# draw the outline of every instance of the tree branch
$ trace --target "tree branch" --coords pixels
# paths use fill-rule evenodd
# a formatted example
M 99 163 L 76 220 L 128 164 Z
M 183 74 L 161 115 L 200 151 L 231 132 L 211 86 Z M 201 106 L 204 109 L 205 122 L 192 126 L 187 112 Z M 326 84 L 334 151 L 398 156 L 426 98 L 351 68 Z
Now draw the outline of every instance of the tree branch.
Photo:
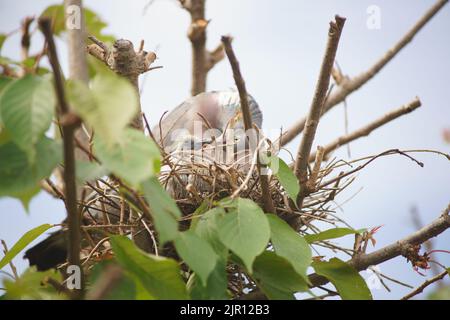
M 335 22 L 330 22 L 330 27 L 328 33 L 328 40 L 327 45 L 314 95 L 307 120 L 306 128 L 299 147 L 294 167 L 294 174 L 298 177 L 301 191 L 297 202 L 299 209 L 301 207 L 305 193 L 303 191 L 308 178 L 307 169 L 311 150 L 317 127 L 322 113 L 322 109 L 326 98 L 329 86 L 330 78 L 342 30 L 346 19 L 336 15 Z
M 442 214 L 438 218 L 428 225 L 412 234 L 394 243 L 369 254 L 361 254 L 346 262 L 358 271 L 366 270 L 370 266 L 379 264 L 394 258 L 405 253 L 410 246 L 424 243 L 431 238 L 435 237 L 447 230 L 450 226 L 450 218 L 449 214 L 450 210 L 450 202 L 449 204 Z M 258 287 L 256 289 L 238 298 L 241 300 L 263 300 L 268 299 Z M 311 284 L 310 288 L 322 286 L 330 282 L 327 278 L 314 273 L 308 276 Z
M 418 294 L 422 293 L 425 288 L 434 283 L 442 279 L 447 275 L 449 275 L 450 274 L 446 271 L 443 272 L 427 280 L 422 284 L 411 292 L 400 299 L 401 300 L 407 300 L 417 295 Z
M 192 78 L 191 95 L 194 96 L 202 92 L 206 91 L 206 83 L 208 72 L 219 62 L 224 58 L 223 46 L 219 45 L 210 53 L 206 48 L 206 28 L 210 21 L 205 19 L 205 0 L 179 0 L 182 7 L 188 11 L 191 17 L 191 24 L 188 30 L 188 38 L 190 39 L 192 48 Z
M 87 84 L 89 80 L 86 56 L 86 41 L 85 20 L 83 8 L 81 0 L 64 0 L 65 8 L 66 20 L 69 18 L 67 9 L 72 6 L 77 6 L 80 10 L 80 17 L 81 23 L 79 29 L 69 28 L 67 32 L 68 58 L 69 62 L 69 76 L 70 78 Z M 85 131 L 80 127 L 75 131 L 75 135 L 82 145 L 88 148 L 89 144 L 89 138 Z M 78 160 L 89 160 L 87 156 L 82 152 L 76 148 L 75 153 L 75 158 Z M 82 190 L 78 190 L 78 194 L 80 194 Z
M 387 123 L 396 119 L 415 110 L 421 106 L 421 102 L 419 98 L 415 98 L 415 99 L 401 107 L 390 112 L 386 114 L 380 118 L 361 128 L 349 134 L 340 137 L 335 140 L 324 147 L 324 158 L 333 151 L 342 146 L 350 142 L 358 139 L 362 137 L 367 136 L 373 131 L 379 128 Z M 317 153 L 312 153 L 309 158 L 309 162 L 313 162 Z
M 403 49 L 407 44 L 411 42 L 414 37 L 434 16 L 449 0 L 440 0 L 434 4 L 398 42 L 381 57 L 371 68 L 352 79 L 342 79 L 342 82 L 334 93 L 332 93 L 325 103 L 322 113 L 323 114 L 327 112 L 335 106 L 344 101 L 347 96 L 358 89 L 371 79 Z M 292 125 L 281 138 L 280 145 L 283 146 L 291 141 L 305 129 L 306 118 L 302 118 Z
M 80 218 L 77 208 L 77 197 L 75 173 L 74 136 L 75 129 L 80 122 L 73 122 L 61 121 L 63 138 L 64 156 L 64 175 L 63 175 L 65 186 L 65 203 L 67 212 L 68 232 L 68 261 L 69 265 L 74 265 L 78 266 L 80 271 L 82 287 L 76 295 L 81 296 L 83 288 L 83 274 L 80 262 L 81 236 L 80 235 Z M 58 103 L 59 111 L 62 120 L 71 115 L 65 96 L 63 75 L 62 75 L 51 28 L 51 20 L 48 18 L 39 18 L 39 25 L 45 37 L 48 46 L 48 50 L 47 54 L 54 74 L 54 85 Z
M 408 236 L 391 244 L 371 253 L 358 255 L 354 258 L 346 262 L 357 270 L 361 271 L 366 269 L 370 266 L 379 264 L 404 254 L 408 248 L 412 245 L 422 244 L 423 243 L 431 238 L 435 237 L 450 228 L 450 218 L 449 214 L 450 210 L 450 203 L 441 215 L 431 223 L 423 228 Z M 308 277 L 313 287 L 324 285 L 330 281 L 326 278 L 313 273 Z
M 138 96 L 139 96 L 139 92 L 138 79 L 139 75 L 148 71 L 151 69 L 151 64 L 156 60 L 156 54 L 153 52 L 147 52 L 141 49 L 136 52 L 131 41 L 123 39 L 116 40 L 111 50 L 108 47 L 108 46 L 93 36 L 89 36 L 89 38 L 93 43 L 87 47 L 88 52 L 95 57 L 106 64 L 109 68 L 118 74 L 128 79 L 135 89 Z M 144 131 L 144 127 L 141 115 L 142 111 L 140 103 L 140 99 L 138 99 L 139 103 L 139 112 L 132 121 L 131 126 L 139 130 Z
M 222 42 L 227 56 L 231 65 L 235 82 L 239 93 L 241 106 L 244 122 L 244 127 L 246 132 L 249 133 L 254 131 L 252 121 L 248 100 L 248 97 L 246 88 L 245 83 L 240 71 L 239 63 L 236 57 L 231 44 L 232 38 L 229 36 L 222 36 Z M 262 174 L 262 165 L 259 158 L 259 154 L 258 153 L 257 162 L 257 166 L 261 185 L 262 193 L 262 200 L 264 207 L 265 212 L 274 213 L 275 211 L 270 191 L 268 179 L 267 175 Z

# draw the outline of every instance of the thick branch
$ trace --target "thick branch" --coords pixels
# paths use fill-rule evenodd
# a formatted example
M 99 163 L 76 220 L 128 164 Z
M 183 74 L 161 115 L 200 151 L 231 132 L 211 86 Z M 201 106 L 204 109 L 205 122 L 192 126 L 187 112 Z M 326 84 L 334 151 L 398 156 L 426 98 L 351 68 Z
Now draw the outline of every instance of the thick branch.
M 372 253 L 360 255 L 346 262 L 359 271 L 365 270 L 370 266 L 379 264 L 392 259 L 403 254 L 412 245 L 421 244 L 432 238 L 437 236 L 450 228 L 450 218 L 449 214 L 450 210 L 450 202 L 447 207 L 441 215 L 441 216 L 428 225 L 412 234 L 394 243 Z M 314 274 L 309 275 L 310 287 L 312 288 L 325 285 L 330 281 L 327 278 L 314 273 Z M 263 300 L 267 299 L 263 292 L 258 288 L 238 299 L 244 300 Z
M 140 74 L 142 74 L 152 69 L 151 64 L 156 60 L 156 54 L 153 52 L 147 52 L 143 50 L 135 51 L 132 41 L 121 39 L 115 41 L 111 50 L 104 43 L 92 36 L 88 37 L 94 43 L 87 46 L 87 51 L 92 55 L 103 62 L 112 70 L 118 74 L 128 79 L 135 89 L 138 96 L 139 96 L 138 78 Z M 143 131 L 144 129 L 141 113 L 142 111 L 139 98 L 139 111 L 133 120 L 131 124 L 134 128 Z
M 69 64 L 69 76 L 70 78 L 87 84 L 89 80 L 85 48 L 86 44 L 85 19 L 81 0 L 65 0 L 65 8 L 66 20 L 70 18 L 69 15 L 71 11 L 67 9 L 75 6 L 79 8 L 81 24 L 79 29 L 73 28 L 68 28 L 67 33 L 68 56 Z M 89 146 L 89 137 L 81 126 L 75 132 L 75 136 L 87 149 Z M 86 154 L 75 148 L 75 156 L 76 160 L 88 161 L 89 159 Z M 79 186 L 77 192 L 79 196 L 81 193 L 82 186 Z
M 370 266 L 379 264 L 392 259 L 403 254 L 411 245 L 415 245 L 423 243 L 431 238 L 435 237 L 450 228 L 450 218 L 449 214 L 450 210 L 450 202 L 447 207 L 441 215 L 441 216 L 428 225 L 408 236 L 392 244 L 371 253 L 359 255 L 346 262 L 359 271 L 365 270 Z M 312 273 L 309 278 L 313 287 L 321 286 L 329 282 L 327 278 Z
M 39 25 L 45 37 L 48 47 L 48 56 L 53 72 L 55 89 L 59 110 L 62 127 L 64 154 L 64 175 L 63 175 L 65 186 L 65 203 L 67 212 L 68 232 L 68 261 L 69 265 L 74 265 L 79 267 L 80 273 L 82 276 L 82 270 L 80 262 L 81 237 L 80 234 L 80 216 L 78 215 L 77 202 L 76 181 L 75 177 L 74 132 L 78 123 L 70 122 L 63 120 L 70 118 L 70 111 L 65 96 L 63 75 L 62 76 L 55 45 L 51 29 L 51 20 L 47 18 L 40 18 Z M 83 280 L 81 282 L 83 287 Z
M 335 140 L 324 147 L 324 155 L 325 157 L 333 151 L 342 146 L 350 142 L 362 137 L 367 136 L 373 131 L 379 128 L 387 123 L 396 119 L 415 110 L 421 106 L 420 98 L 415 98 L 414 100 L 405 105 L 386 114 L 380 118 L 361 128 L 349 134 L 340 137 Z M 309 162 L 314 161 L 316 153 L 310 154 Z
M 192 78 L 191 95 L 194 96 L 202 92 L 206 91 L 206 82 L 208 73 L 214 66 L 217 63 L 224 58 L 223 48 L 220 44 L 214 51 L 210 52 L 206 49 L 206 29 L 209 21 L 205 19 L 205 0 L 179 0 L 182 7 L 188 11 L 191 17 L 191 24 L 188 30 L 188 37 L 191 41 L 192 53 Z
M 231 44 L 232 38 L 228 36 L 222 36 L 222 42 L 227 56 L 231 65 L 235 82 L 239 93 L 241 106 L 244 122 L 244 127 L 246 132 L 249 133 L 254 131 L 252 123 L 252 120 L 248 101 L 248 97 L 246 88 L 245 83 L 240 71 L 239 63 L 235 55 Z M 262 174 L 262 165 L 259 160 L 259 155 L 257 161 L 257 166 L 261 185 L 262 193 L 262 201 L 264 205 L 264 211 L 270 213 L 274 213 L 275 210 L 270 192 L 268 178 L 266 174 Z
M 389 62 L 409 43 L 411 42 L 414 37 L 433 17 L 449 0 L 440 0 L 435 4 L 433 5 L 400 40 L 400 41 L 384 54 L 371 68 L 352 79 L 344 79 L 338 89 L 330 95 L 325 104 L 322 113 L 325 113 L 337 105 L 345 100 L 347 96 L 362 86 L 371 79 Z M 295 123 L 281 138 L 281 146 L 285 145 L 291 141 L 305 129 L 306 118 L 302 118 Z
M 303 190 L 308 178 L 307 173 L 308 161 L 316 131 L 322 112 L 323 105 L 326 98 L 329 86 L 330 78 L 342 30 L 346 19 L 336 15 L 335 22 L 330 22 L 330 26 L 328 34 L 328 41 L 320 72 L 313 99 L 310 109 L 304 134 L 298 150 L 294 168 L 294 173 L 298 177 L 301 188 Z M 302 197 L 300 196 L 298 203 L 301 208 Z

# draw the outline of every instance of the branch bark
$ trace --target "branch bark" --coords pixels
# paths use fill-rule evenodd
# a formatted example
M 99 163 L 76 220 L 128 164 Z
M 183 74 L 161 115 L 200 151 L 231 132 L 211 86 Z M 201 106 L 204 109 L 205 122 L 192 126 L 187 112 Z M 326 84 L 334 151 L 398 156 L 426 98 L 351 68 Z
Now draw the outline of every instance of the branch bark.
M 248 102 L 248 97 L 245 82 L 240 71 L 239 63 L 236 57 L 231 44 L 232 38 L 228 36 L 222 36 L 222 42 L 227 56 L 231 65 L 235 82 L 238 89 L 243 117 L 245 131 L 248 133 L 254 132 L 250 110 Z M 276 213 L 270 191 L 268 177 L 262 172 L 263 166 L 260 161 L 258 153 L 257 164 L 262 193 L 262 202 L 266 213 Z
M 443 272 L 427 280 L 422 284 L 411 292 L 400 299 L 401 300 L 407 300 L 423 292 L 424 289 L 430 285 L 438 281 L 443 279 L 446 275 L 448 275 L 450 274 L 446 271 Z
M 421 244 L 432 238 L 437 236 L 450 228 L 450 202 L 447 207 L 441 215 L 430 224 L 410 235 L 390 245 L 384 247 L 370 254 L 361 254 L 346 262 L 358 271 L 366 270 L 369 266 L 379 264 L 392 259 L 407 252 L 407 250 L 412 245 Z M 325 277 L 314 273 L 314 274 L 309 275 L 310 285 L 311 288 L 325 285 L 330 281 Z M 239 298 L 242 300 L 265 300 L 267 298 L 261 290 L 258 288 Z
M 305 185 L 308 179 L 307 170 L 309 159 L 309 157 L 315 135 L 329 87 L 330 77 L 334 62 L 340 38 L 345 22 L 345 18 L 336 16 L 334 22 L 330 22 L 330 27 L 328 33 L 328 41 L 319 76 L 306 124 L 306 128 L 298 150 L 294 168 L 294 174 L 298 177 L 301 191 L 297 201 L 298 206 L 300 209 L 303 201 Z
M 206 84 L 208 72 L 219 62 L 224 58 L 224 51 L 222 45 L 219 44 L 216 49 L 211 52 L 206 49 L 206 29 L 209 21 L 205 19 L 205 0 L 179 0 L 182 7 L 188 11 L 191 17 L 191 24 L 188 30 L 188 37 L 191 41 L 192 53 L 192 78 L 191 95 L 194 96 L 202 92 L 206 91 Z
M 379 264 L 392 259 L 398 256 L 403 255 L 410 246 L 424 243 L 426 241 L 446 231 L 450 226 L 450 218 L 449 214 L 450 210 L 450 202 L 449 204 L 442 214 L 430 224 L 410 235 L 378 250 L 368 254 L 361 254 L 346 262 L 357 270 L 361 271 L 366 269 L 370 266 Z M 327 278 L 315 274 L 311 274 L 309 279 L 313 287 L 324 285 L 329 282 Z
M 156 60 L 156 54 L 153 52 L 147 52 L 143 50 L 135 51 L 133 44 L 131 41 L 123 39 L 116 40 L 111 50 L 104 43 L 92 36 L 88 37 L 93 43 L 88 46 L 87 49 L 89 53 L 106 64 L 109 68 L 118 74 L 128 79 L 135 89 L 138 96 L 139 96 L 139 92 L 138 79 L 139 75 L 151 70 L 151 64 Z M 144 127 L 142 117 L 142 111 L 139 98 L 139 111 L 131 123 L 131 126 L 139 130 L 144 131 Z
M 358 139 L 362 137 L 367 136 L 373 131 L 390 122 L 398 118 L 415 110 L 421 106 L 421 101 L 416 97 L 415 99 L 401 107 L 390 112 L 386 114 L 380 118 L 361 128 L 349 134 L 340 137 L 335 140 L 324 147 L 324 157 L 325 157 L 338 148 L 350 142 Z M 312 153 L 309 158 L 309 162 L 313 162 L 317 153 Z
M 48 50 L 47 54 L 54 74 L 54 83 L 62 129 L 64 154 L 64 174 L 63 174 L 65 189 L 65 203 L 67 212 L 68 232 L 68 263 L 78 267 L 80 271 L 82 288 L 77 291 L 77 296 L 81 297 L 83 290 L 83 272 L 80 262 L 81 239 L 80 230 L 80 218 L 77 208 L 77 194 L 75 173 L 74 134 L 76 128 L 80 123 L 70 111 L 65 97 L 64 82 L 51 29 L 51 20 L 47 18 L 40 18 L 39 25 L 48 45 Z M 69 119 L 73 121 L 66 121 Z
M 80 10 L 80 21 L 81 19 L 80 29 L 67 29 L 67 37 L 69 68 L 69 76 L 70 78 L 87 84 L 89 80 L 86 56 L 86 41 L 85 20 L 83 8 L 82 4 L 82 0 L 64 0 L 66 19 L 68 19 L 68 9 L 72 6 L 77 6 Z M 75 131 L 75 135 L 80 142 L 87 148 L 89 145 L 89 137 L 81 127 Z M 78 160 L 82 160 L 89 161 L 87 155 L 77 148 L 75 151 L 75 158 Z M 80 194 L 81 190 L 78 190 L 78 194 Z
M 337 105 L 345 100 L 347 96 L 361 87 L 371 79 L 386 65 L 408 44 L 411 42 L 414 37 L 435 15 L 449 0 L 439 0 L 425 13 L 407 33 L 372 66 L 368 70 L 353 78 L 352 79 L 344 78 L 336 91 L 331 94 L 325 103 L 322 113 L 323 114 L 327 112 Z M 281 138 L 280 145 L 283 146 L 291 141 L 305 129 L 306 118 L 302 118 L 291 126 Z

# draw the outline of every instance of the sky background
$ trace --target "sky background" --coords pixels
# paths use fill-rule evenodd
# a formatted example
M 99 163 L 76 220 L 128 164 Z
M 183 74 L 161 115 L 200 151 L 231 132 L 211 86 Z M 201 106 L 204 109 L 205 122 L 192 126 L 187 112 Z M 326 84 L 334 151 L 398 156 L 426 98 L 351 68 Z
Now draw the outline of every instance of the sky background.
M 248 90 L 258 102 L 264 114 L 263 129 L 267 132 L 279 132 L 281 127 L 286 129 L 299 118 L 306 114 L 310 104 L 327 38 L 328 23 L 336 13 L 347 18 L 337 54 L 337 61 L 346 75 L 353 76 L 367 69 L 401 38 L 434 2 L 427 0 L 373 0 L 309 1 L 287 0 L 207 0 L 207 18 L 211 20 L 208 30 L 208 47 L 212 49 L 219 43 L 221 35 L 230 34 L 235 38 L 233 44 Z M 367 137 L 351 143 L 351 159 L 379 153 L 392 148 L 407 149 L 434 149 L 449 153 L 450 147 L 442 138 L 442 129 L 450 127 L 450 87 L 448 78 L 450 73 L 450 42 L 447 35 L 450 30 L 450 6 L 446 5 L 433 19 L 376 77 L 347 99 L 349 130 L 352 131 L 419 96 L 423 106 L 414 112 L 390 123 Z M 416 206 L 424 222 L 429 222 L 440 214 L 450 201 L 450 162 L 443 157 L 430 154 L 416 154 L 416 158 L 424 163 L 426 167 L 421 168 L 405 157 L 393 156 L 380 159 L 358 174 L 357 180 L 336 200 L 340 207 L 336 213 L 355 228 L 383 226 L 377 234 L 376 250 L 415 231 L 411 216 L 411 207 Z M 173 0 L 157 0 L 143 13 L 148 0 L 118 1 L 94 0 L 84 2 L 85 6 L 97 12 L 108 25 L 105 32 L 133 41 L 136 45 L 144 38 L 146 50 L 156 50 L 159 58 L 156 63 L 165 67 L 148 73 L 141 81 L 142 106 L 152 125 L 156 123 L 164 111 L 172 109 L 189 96 L 191 59 L 190 41 L 185 36 L 191 17 Z M 63 204 L 42 193 L 32 200 L 28 215 L 17 200 L 6 198 L 0 199 L 0 237 L 11 247 L 24 232 L 43 223 L 59 223 L 64 217 Z M 10 1 L 0 0 L 0 32 L 9 32 L 19 28 L 21 18 L 30 15 L 39 15 L 49 4 L 58 4 L 58 1 L 39 0 L 31 1 L 20 0 Z M 345 132 L 344 107 L 340 105 L 324 116 L 319 126 L 314 145 L 323 145 Z M 384 274 L 415 286 L 421 284 L 425 279 L 413 271 L 404 258 L 400 257 L 378 266 Z M 209 73 L 207 90 L 222 90 L 235 86 L 228 62 L 223 60 Z M 411 290 L 388 282 L 391 293 L 381 288 L 372 290 L 375 299 L 398 299 Z M 5 42 L 1 55 L 20 58 L 20 35 L 16 34 Z M 367 28 L 368 8 L 375 4 L 381 12 L 380 29 Z M 436 249 L 449 249 L 450 235 L 449 230 L 433 243 Z M 63 69 L 67 71 L 67 53 L 62 40 L 57 43 Z M 38 34 L 32 42 L 31 53 L 41 50 L 42 38 Z M 450 266 L 450 255 L 438 254 L 434 258 L 446 266 Z M 23 271 L 27 264 L 19 255 L 14 261 L 19 270 Z M 346 148 L 341 148 L 334 156 L 349 160 Z M 296 153 L 299 137 L 286 147 L 292 152 Z M 352 236 L 337 243 L 351 245 Z

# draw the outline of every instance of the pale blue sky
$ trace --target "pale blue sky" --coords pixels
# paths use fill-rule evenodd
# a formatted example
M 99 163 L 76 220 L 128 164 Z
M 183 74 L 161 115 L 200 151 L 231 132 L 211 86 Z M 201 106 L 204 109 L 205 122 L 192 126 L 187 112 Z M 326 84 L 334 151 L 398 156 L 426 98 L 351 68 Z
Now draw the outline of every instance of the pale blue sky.
M 208 46 L 214 49 L 223 34 L 232 34 L 235 38 L 234 45 L 248 89 L 260 105 L 264 114 L 264 130 L 271 131 L 286 128 L 305 113 L 310 103 L 324 48 L 329 21 L 336 13 L 347 18 L 336 59 L 345 73 L 352 76 L 366 69 L 399 39 L 434 2 L 427 0 L 374 0 L 308 1 L 286 0 L 207 0 L 207 17 L 212 19 L 208 31 Z M 450 72 L 450 43 L 447 38 L 450 27 L 450 8 L 448 4 L 387 67 L 363 88 L 348 98 L 349 129 L 353 130 L 419 96 L 424 104 L 420 109 L 351 144 L 351 151 L 354 158 L 378 153 L 391 148 L 410 149 L 435 149 L 450 153 L 450 146 L 443 141 L 441 131 L 450 125 L 450 88 L 448 79 Z M 418 154 L 417 158 L 426 164 L 422 169 L 406 159 L 398 156 L 381 159 L 360 173 L 356 182 L 336 200 L 342 203 L 362 188 L 352 200 L 344 204 L 337 214 L 357 228 L 384 225 L 377 235 L 377 249 L 414 231 L 410 214 L 410 206 L 417 205 L 424 221 L 430 221 L 441 213 L 450 200 L 450 162 L 436 155 Z M 107 32 L 136 42 L 145 39 L 146 49 L 158 51 L 158 63 L 165 67 L 150 73 L 143 84 L 142 105 L 152 124 L 156 123 L 163 111 L 171 109 L 188 97 L 190 85 L 190 44 L 185 35 L 190 17 L 173 0 L 156 0 L 144 16 L 141 12 L 147 1 L 115 1 L 85 1 L 86 6 L 97 12 L 109 24 Z M 42 193 L 32 201 L 29 216 L 15 199 L 0 199 L 0 238 L 5 239 L 10 246 L 26 231 L 42 223 L 58 223 L 64 216 L 63 206 Z M 8 1 L 0 0 L 0 33 L 15 30 L 24 16 L 39 14 L 47 5 L 58 2 L 45 0 L 28 1 L 22 0 Z M 337 135 L 344 134 L 344 110 L 340 105 L 324 117 L 318 128 L 316 144 L 325 144 Z M 415 286 L 425 281 L 401 257 L 381 265 L 381 271 Z M 214 90 L 226 89 L 234 85 L 228 61 L 217 65 L 209 75 L 208 89 Z M 377 5 L 381 10 L 381 30 L 371 30 L 366 27 L 367 9 L 371 5 Z M 373 289 L 374 298 L 397 299 L 409 290 L 390 283 L 392 293 Z M 2 54 L 13 57 L 19 57 L 19 38 L 17 34 L 6 42 Z M 449 249 L 450 234 L 448 230 L 435 244 L 436 249 Z M 63 69 L 67 68 L 65 49 L 60 41 L 59 48 Z M 450 256 L 438 255 L 438 261 L 450 266 Z M 19 256 L 15 261 L 21 271 L 27 265 Z M 33 50 L 40 50 L 41 40 L 36 39 L 31 46 Z M 298 143 L 298 138 L 287 147 L 295 153 Z M 347 154 L 344 148 L 335 154 L 347 160 Z

